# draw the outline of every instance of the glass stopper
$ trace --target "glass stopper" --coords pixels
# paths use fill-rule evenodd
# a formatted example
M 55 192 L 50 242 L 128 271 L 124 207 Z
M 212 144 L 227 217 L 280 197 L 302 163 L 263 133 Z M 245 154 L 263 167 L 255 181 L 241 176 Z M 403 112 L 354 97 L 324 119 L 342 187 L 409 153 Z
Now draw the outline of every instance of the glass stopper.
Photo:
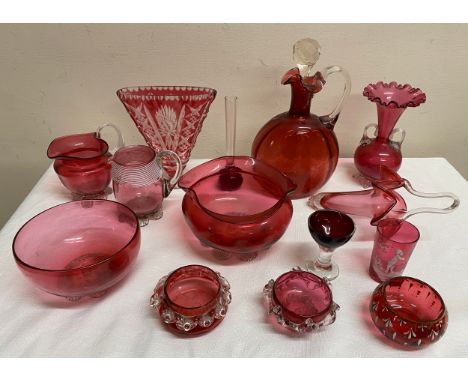
M 319 43 L 315 40 L 310 38 L 304 38 L 296 42 L 293 47 L 293 59 L 300 72 L 301 76 L 306 77 L 310 75 L 312 68 L 318 60 L 320 56 L 321 51 L 321 47 Z

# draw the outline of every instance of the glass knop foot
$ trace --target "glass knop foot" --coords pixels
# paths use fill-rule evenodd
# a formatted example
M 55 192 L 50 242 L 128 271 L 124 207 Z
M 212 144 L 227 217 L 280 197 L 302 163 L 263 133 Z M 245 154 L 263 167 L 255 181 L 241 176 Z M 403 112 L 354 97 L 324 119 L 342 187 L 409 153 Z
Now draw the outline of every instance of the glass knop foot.
M 306 270 L 322 278 L 326 278 L 329 281 L 335 280 L 338 277 L 339 273 L 339 268 L 337 264 L 332 262 L 329 266 L 324 267 L 317 261 L 313 263 L 308 263 L 306 266 Z
M 146 215 L 138 216 L 139 225 L 140 227 L 144 227 L 148 225 L 149 224 L 149 220 L 158 220 L 162 218 L 163 216 L 163 212 L 162 208 L 161 208 L 156 211 L 152 213 Z

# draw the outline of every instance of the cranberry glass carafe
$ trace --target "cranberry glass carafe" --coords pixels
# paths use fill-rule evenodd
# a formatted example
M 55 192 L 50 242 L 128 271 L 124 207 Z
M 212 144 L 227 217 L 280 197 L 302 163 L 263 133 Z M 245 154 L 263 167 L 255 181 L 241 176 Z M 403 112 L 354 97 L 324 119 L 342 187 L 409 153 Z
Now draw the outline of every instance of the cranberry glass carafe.
M 297 189 L 291 194 L 291 198 L 300 198 L 308 196 L 325 184 L 335 170 L 338 161 L 339 149 L 337 140 L 333 130 L 338 118 L 344 100 L 349 93 L 351 84 L 347 72 L 339 66 L 331 66 L 310 76 L 309 70 L 318 58 L 320 48 L 316 40 L 306 39 L 295 43 L 295 57 L 298 67 L 290 70 L 283 76 L 282 84 L 290 84 L 292 92 L 290 111 L 279 114 L 266 123 L 255 138 L 252 148 L 252 155 L 255 159 L 260 160 L 282 172 L 287 176 L 297 185 Z M 310 106 L 314 94 L 320 92 L 325 84 L 327 77 L 334 73 L 341 73 L 345 80 L 344 92 L 337 106 L 329 115 L 319 116 L 310 113 Z M 305 46 L 314 52 L 310 61 L 298 58 L 298 51 L 303 50 Z

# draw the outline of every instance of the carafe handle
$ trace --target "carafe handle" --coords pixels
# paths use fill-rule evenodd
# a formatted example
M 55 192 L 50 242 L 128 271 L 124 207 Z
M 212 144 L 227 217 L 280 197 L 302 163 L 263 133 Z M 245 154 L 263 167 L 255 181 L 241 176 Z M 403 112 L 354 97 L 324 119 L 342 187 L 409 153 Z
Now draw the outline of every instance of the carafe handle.
M 322 122 L 328 127 L 332 129 L 334 126 L 343 107 L 343 103 L 349 94 L 351 90 L 351 82 L 350 77 L 347 71 L 340 66 L 335 65 L 327 67 L 320 71 L 322 75 L 325 82 L 329 76 L 336 73 L 340 73 L 343 77 L 344 81 L 344 87 L 343 92 L 337 104 L 333 110 L 330 114 L 319 117 Z
M 163 150 L 156 153 L 162 171 L 163 181 L 163 188 L 164 186 L 163 193 L 164 197 L 168 196 L 177 183 L 182 173 L 183 168 L 181 160 L 179 156 L 174 152 L 170 150 Z M 162 157 L 171 157 L 174 161 L 176 165 L 176 170 L 174 176 L 170 179 L 167 174 L 164 170 L 162 163 Z
M 115 125 L 111 123 L 107 123 L 98 127 L 96 134 L 96 138 L 101 138 L 101 132 L 104 128 L 109 127 L 111 127 L 116 132 L 117 136 L 117 145 L 111 150 L 108 151 L 113 154 L 120 148 L 124 146 L 124 141 L 123 136 L 119 128 Z

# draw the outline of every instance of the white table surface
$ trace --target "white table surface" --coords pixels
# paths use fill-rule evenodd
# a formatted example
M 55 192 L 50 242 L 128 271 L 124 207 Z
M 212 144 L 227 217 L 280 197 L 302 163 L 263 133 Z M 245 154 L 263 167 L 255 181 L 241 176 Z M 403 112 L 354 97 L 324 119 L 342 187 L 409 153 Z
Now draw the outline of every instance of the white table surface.
M 444 158 L 405 159 L 399 173 L 410 180 L 416 189 L 427 192 L 451 191 L 461 198 L 461 207 L 449 215 L 418 215 L 410 219 L 420 229 L 421 238 L 404 273 L 423 280 L 434 287 L 443 297 L 449 312 L 448 330 L 440 341 L 421 350 L 406 351 L 393 347 L 374 327 L 368 312 L 369 298 L 377 284 L 367 274 L 375 229 L 363 218 L 355 218 L 357 229 L 354 238 L 334 254 L 342 272 L 333 285 L 334 299 L 341 307 L 334 324 L 318 332 L 299 335 L 277 331 L 270 323 L 263 304 L 262 289 L 266 282 L 317 254 L 319 248 L 308 233 L 306 221 L 312 211 L 306 204 L 306 199 L 294 201 L 294 215 L 285 235 L 270 249 L 251 262 L 221 261 L 213 257 L 210 249 L 201 247 L 185 223 L 181 209 L 182 190 L 174 190 L 164 204 L 164 217 L 142 228 L 142 244 L 137 262 L 127 278 L 116 288 L 101 299 L 86 299 L 76 303 L 46 294 L 34 288 L 17 269 L 11 251 L 11 244 L 17 230 L 30 218 L 49 207 L 68 201 L 69 196 L 50 167 L 0 232 L 0 356 L 7 357 L 468 357 L 468 183 Z M 148 304 L 153 287 L 160 277 L 181 266 L 195 263 L 204 264 L 220 272 L 230 281 L 233 299 L 226 318 L 213 332 L 194 338 L 179 338 L 163 328 L 158 317 Z M 344 191 L 361 189 L 352 176 L 355 172 L 351 159 L 340 159 L 337 170 L 322 191 Z M 424 205 L 444 205 L 435 200 L 422 200 L 407 197 L 409 207 Z M 191 166 L 203 161 L 193 160 Z

